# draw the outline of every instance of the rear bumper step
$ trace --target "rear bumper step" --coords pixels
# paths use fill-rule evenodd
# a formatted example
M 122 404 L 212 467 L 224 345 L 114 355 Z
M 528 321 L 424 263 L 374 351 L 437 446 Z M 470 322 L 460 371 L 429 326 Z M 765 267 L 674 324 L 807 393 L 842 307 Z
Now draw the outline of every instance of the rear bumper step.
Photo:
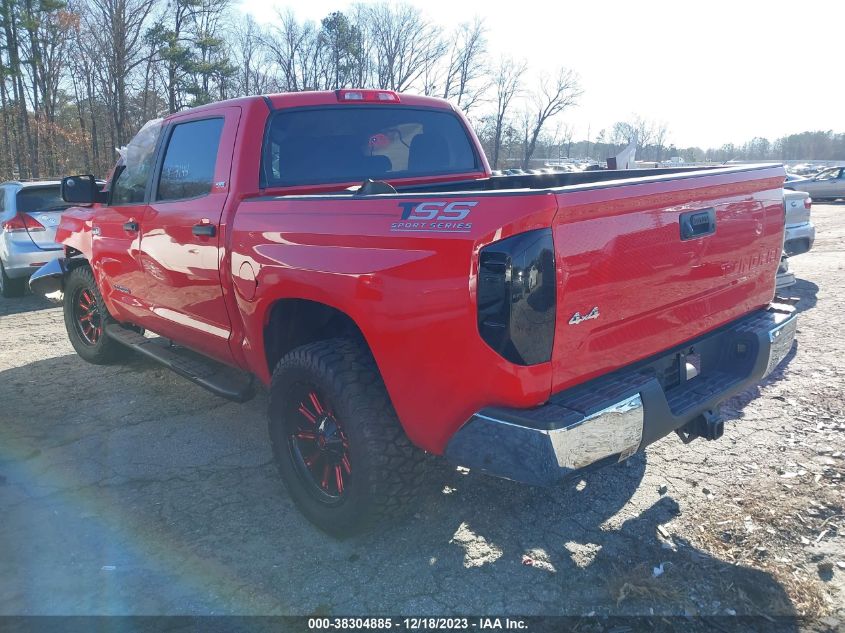
M 722 435 L 724 425 L 718 412 L 720 403 L 771 373 L 790 352 L 798 323 L 795 308 L 784 304 L 773 304 L 680 347 L 552 396 L 545 405 L 532 409 L 486 408 L 477 413 L 451 438 L 444 455 L 453 463 L 509 479 L 537 485 L 552 485 L 590 467 L 621 461 L 675 430 L 686 442 L 700 436 L 715 440 Z M 690 371 L 687 359 L 693 359 L 698 366 L 697 371 Z
M 166 366 L 181 376 L 224 398 L 238 402 L 245 402 L 254 395 L 252 375 L 206 358 L 185 348 L 175 347 L 147 337 L 135 331 L 127 329 L 117 324 L 108 324 L 105 331 L 109 337 Z

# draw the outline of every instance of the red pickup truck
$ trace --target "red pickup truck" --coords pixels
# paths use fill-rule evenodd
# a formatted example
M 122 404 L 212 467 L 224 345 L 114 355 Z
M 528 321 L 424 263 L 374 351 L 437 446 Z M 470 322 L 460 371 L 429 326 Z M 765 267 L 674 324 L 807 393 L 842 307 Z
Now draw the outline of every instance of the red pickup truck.
M 797 321 L 792 307 L 772 302 L 784 231 L 783 168 L 771 165 L 494 176 L 466 119 L 446 101 L 377 90 L 342 90 L 242 98 L 196 108 L 149 123 L 128 146 L 102 191 L 90 175 L 65 178 L 62 195 L 79 206 L 64 213 L 58 232 L 65 256 L 35 273 L 30 286 L 43 293 L 62 290 L 67 333 L 80 356 L 93 363 L 115 362 L 126 349 L 143 352 L 216 393 L 239 401 L 251 397 L 253 377 L 269 390 L 269 432 L 280 474 L 297 506 L 319 527 L 338 536 L 360 530 L 412 496 L 423 475 L 426 451 L 480 471 L 532 484 L 554 484 L 590 466 L 619 462 L 674 430 L 685 440 L 722 435 L 719 403 L 772 371 L 791 349 Z

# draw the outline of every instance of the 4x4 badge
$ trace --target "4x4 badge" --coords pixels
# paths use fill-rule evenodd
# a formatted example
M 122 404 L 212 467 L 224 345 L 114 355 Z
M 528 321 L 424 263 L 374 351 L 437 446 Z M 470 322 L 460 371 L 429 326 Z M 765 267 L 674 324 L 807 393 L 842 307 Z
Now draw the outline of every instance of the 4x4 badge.
M 570 319 L 568 323 L 570 325 L 576 325 L 584 321 L 596 319 L 600 316 L 600 314 L 598 306 L 594 306 L 590 312 L 582 316 L 580 312 L 576 312 Z

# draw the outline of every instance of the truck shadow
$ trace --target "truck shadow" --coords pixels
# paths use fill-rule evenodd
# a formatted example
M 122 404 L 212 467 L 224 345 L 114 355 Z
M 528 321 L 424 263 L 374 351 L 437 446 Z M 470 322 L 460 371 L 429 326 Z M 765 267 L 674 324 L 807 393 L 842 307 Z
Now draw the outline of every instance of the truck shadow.
M 409 519 L 380 522 L 370 533 L 338 542 L 314 529 L 295 508 L 277 477 L 268 446 L 263 393 L 244 406 L 225 402 L 145 361 L 109 367 L 87 365 L 73 354 L 35 362 L 0 373 L 0 539 L 7 582 L 0 584 L 0 614 L 232 614 L 236 615 L 397 614 L 651 615 L 722 614 L 789 616 L 795 612 L 783 587 L 768 573 L 719 560 L 678 533 L 659 540 L 656 529 L 681 513 L 681 503 L 699 503 L 657 492 L 662 474 L 647 466 L 649 454 L 637 454 L 625 463 L 590 473 L 560 488 L 538 489 L 455 470 L 437 469 L 432 487 L 416 500 Z
M 819 288 L 815 283 L 805 279 L 797 278 L 795 284 L 785 292 L 788 296 L 799 297 L 800 301 L 795 306 L 798 312 L 804 312 L 815 308 L 817 304 L 817 296 Z
M 638 453 L 623 464 L 587 473 L 580 481 L 557 488 L 538 489 L 459 471 L 448 480 L 436 504 L 449 504 L 447 527 L 441 528 L 441 542 L 447 540 L 459 553 L 466 580 L 482 592 L 492 574 L 515 595 L 527 591 L 534 601 L 532 612 L 542 614 L 626 616 L 760 615 L 789 618 L 797 614 L 783 585 L 770 573 L 721 560 L 693 544 L 692 535 L 678 534 L 661 527 L 681 515 L 680 503 L 657 484 L 664 477 L 659 473 L 644 478 L 649 453 Z M 792 622 L 769 623 L 761 619 L 767 631 L 797 631 Z M 504 612 L 521 612 L 518 599 L 505 603 Z M 424 515 L 444 515 L 441 508 L 426 506 Z M 702 501 L 698 498 L 682 500 L 691 507 Z M 617 625 L 643 626 L 645 622 L 621 622 Z M 418 523 L 423 531 L 434 526 Z M 448 560 L 456 567 L 453 552 Z M 684 630 L 696 630 L 692 622 Z

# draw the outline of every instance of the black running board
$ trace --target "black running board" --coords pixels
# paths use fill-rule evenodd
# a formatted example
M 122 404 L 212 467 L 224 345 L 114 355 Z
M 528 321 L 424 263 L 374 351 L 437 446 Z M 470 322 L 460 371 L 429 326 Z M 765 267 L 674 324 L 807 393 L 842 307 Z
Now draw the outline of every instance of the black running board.
M 105 333 L 112 339 L 162 364 L 181 376 L 219 396 L 237 402 L 244 402 L 253 397 L 254 392 L 252 375 L 209 359 L 185 348 L 169 345 L 161 339 L 151 339 L 135 331 L 127 329 L 117 324 L 108 324 Z

